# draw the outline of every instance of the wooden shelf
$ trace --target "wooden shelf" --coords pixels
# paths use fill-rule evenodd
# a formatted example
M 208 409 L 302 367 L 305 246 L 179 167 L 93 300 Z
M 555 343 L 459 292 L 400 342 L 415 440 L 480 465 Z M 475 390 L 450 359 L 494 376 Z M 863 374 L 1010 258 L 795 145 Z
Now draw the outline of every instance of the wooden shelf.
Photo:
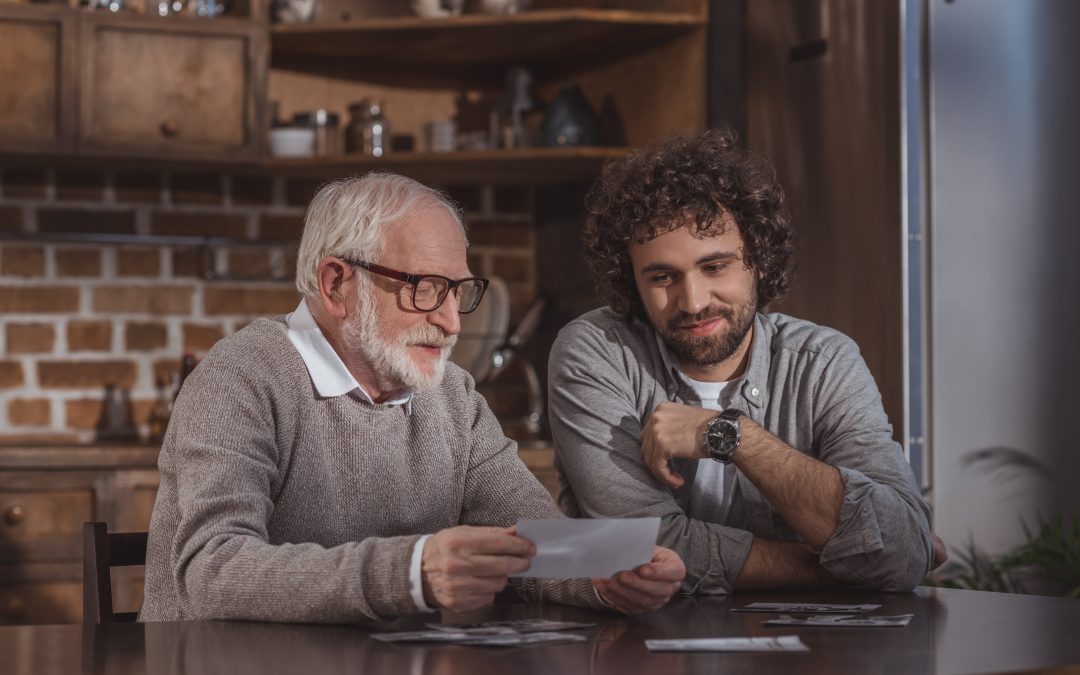
M 342 156 L 331 158 L 271 159 L 264 161 L 263 166 L 275 172 L 288 175 L 324 178 L 338 178 L 380 169 L 403 174 L 422 182 L 437 185 L 474 184 L 554 184 L 594 180 L 606 160 L 625 156 L 627 148 L 586 147 L 560 148 L 466 151 L 448 153 L 400 153 L 381 158 L 358 156 Z
M 273 67 L 400 86 L 450 88 L 454 87 L 499 88 L 507 68 L 518 64 L 528 67 L 539 83 L 609 63 L 658 47 L 705 26 L 705 17 L 696 14 L 599 9 L 536 10 L 508 16 L 470 15 L 444 19 L 404 17 L 357 20 L 329 23 L 276 25 L 271 28 L 272 60 Z
M 268 174 L 326 179 L 340 178 L 375 170 L 385 170 L 403 174 L 419 181 L 437 185 L 482 184 L 511 185 L 562 184 L 596 179 L 605 160 L 624 156 L 629 149 L 620 147 L 544 147 L 513 150 L 464 151 L 448 153 L 402 152 L 379 158 L 356 155 L 343 155 L 327 158 L 304 158 L 300 159 L 266 158 L 261 161 L 196 161 L 166 158 L 124 157 L 92 157 L 58 153 L 0 153 L 0 164 L 54 168 L 109 170 L 136 170 L 219 171 L 237 174 Z

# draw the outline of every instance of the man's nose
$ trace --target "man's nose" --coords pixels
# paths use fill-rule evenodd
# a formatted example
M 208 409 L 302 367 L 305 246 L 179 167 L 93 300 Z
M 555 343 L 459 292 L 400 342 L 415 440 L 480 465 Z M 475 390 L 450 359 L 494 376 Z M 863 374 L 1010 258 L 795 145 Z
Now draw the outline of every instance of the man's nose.
M 440 306 L 434 310 L 428 313 L 428 322 L 438 327 L 448 336 L 452 336 L 460 333 L 461 327 L 459 308 L 459 302 L 455 292 L 449 291 L 446 297 Z
M 709 294 L 706 285 L 692 275 L 686 275 L 679 286 L 677 302 L 678 300 L 679 309 L 688 314 L 696 314 L 702 311 L 709 303 Z

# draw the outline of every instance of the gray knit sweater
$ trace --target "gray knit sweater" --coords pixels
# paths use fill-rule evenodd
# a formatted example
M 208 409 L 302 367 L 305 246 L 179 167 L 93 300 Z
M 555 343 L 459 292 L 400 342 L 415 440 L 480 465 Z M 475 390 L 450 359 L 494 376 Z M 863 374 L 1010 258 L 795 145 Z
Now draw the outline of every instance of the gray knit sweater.
M 318 397 L 302 358 L 289 341 L 284 317 L 259 320 L 216 345 L 187 380 L 178 398 L 159 459 L 161 481 L 150 526 L 144 600 L 139 620 L 228 619 L 333 623 L 386 619 L 417 612 L 409 592 L 409 561 L 417 537 L 459 524 L 508 526 L 520 518 L 561 518 L 547 493 L 524 466 L 468 374 L 451 363 L 439 388 L 415 394 L 412 408 L 368 404 L 354 394 L 330 398 Z M 513 584 L 524 597 L 599 607 L 588 580 L 559 581 L 515 580 Z

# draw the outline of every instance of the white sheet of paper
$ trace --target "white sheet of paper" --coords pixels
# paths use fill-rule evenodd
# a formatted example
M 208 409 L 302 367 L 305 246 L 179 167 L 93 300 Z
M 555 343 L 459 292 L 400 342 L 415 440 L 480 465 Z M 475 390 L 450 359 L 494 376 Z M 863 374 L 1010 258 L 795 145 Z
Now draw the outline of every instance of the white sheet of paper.
M 535 543 L 538 552 L 528 570 L 510 576 L 556 578 L 597 578 L 608 577 L 620 571 L 629 570 L 650 561 L 659 530 L 660 517 L 643 518 L 603 519 L 520 520 L 517 524 L 517 534 Z

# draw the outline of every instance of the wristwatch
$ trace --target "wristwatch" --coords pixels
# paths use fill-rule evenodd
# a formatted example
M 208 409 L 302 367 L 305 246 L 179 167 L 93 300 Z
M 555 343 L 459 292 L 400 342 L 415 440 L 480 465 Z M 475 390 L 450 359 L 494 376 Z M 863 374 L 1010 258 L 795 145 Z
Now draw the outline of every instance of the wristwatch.
M 704 448 L 711 459 L 727 465 L 733 461 L 733 456 L 741 441 L 740 418 L 744 413 L 736 409 L 727 409 L 722 412 L 710 422 L 704 434 Z

